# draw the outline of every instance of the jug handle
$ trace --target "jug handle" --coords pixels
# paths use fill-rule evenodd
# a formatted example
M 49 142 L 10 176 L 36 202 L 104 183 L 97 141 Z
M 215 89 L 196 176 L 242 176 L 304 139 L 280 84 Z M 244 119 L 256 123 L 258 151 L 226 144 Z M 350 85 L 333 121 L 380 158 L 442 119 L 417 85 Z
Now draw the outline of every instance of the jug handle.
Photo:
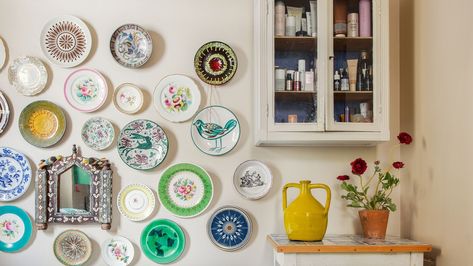
M 324 214 L 327 215 L 330 207 L 331 199 L 331 191 L 329 187 L 327 185 L 323 184 L 310 184 L 309 187 L 311 189 L 320 188 L 325 190 L 326 192 L 326 200 Z
M 283 212 L 287 207 L 287 189 L 291 187 L 294 188 L 299 188 L 300 190 L 300 184 L 294 183 L 287 183 L 283 188 L 283 192 L 282 190 L 283 196 Z

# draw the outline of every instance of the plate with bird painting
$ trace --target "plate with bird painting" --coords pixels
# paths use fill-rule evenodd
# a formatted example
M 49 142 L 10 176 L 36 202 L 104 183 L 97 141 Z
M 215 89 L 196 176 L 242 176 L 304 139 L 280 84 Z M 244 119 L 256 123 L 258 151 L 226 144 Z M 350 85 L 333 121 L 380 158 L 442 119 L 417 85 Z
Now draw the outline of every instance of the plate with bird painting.
M 57 236 L 54 242 L 53 249 L 56 257 L 62 264 L 70 266 L 83 265 L 88 261 L 92 254 L 92 244 L 90 240 L 84 232 L 77 230 L 66 230 Z
M 122 129 L 118 138 L 118 151 L 121 158 L 126 164 L 132 168 L 139 170 L 148 170 L 156 167 L 164 161 L 168 152 L 169 144 L 168 138 L 163 129 L 159 125 L 152 121 L 143 119 L 138 119 L 129 123 Z
M 128 114 L 132 114 L 137 113 L 141 109 L 143 105 L 144 99 L 143 93 L 139 87 L 133 84 L 129 83 L 124 83 L 117 87 L 114 92 L 114 98 L 113 96 L 114 103 L 117 109 L 122 112 Z
M 231 151 L 238 143 L 240 136 L 240 124 L 234 113 L 225 107 L 215 105 L 213 106 L 209 106 L 201 110 L 194 118 L 191 127 L 191 136 L 194 143 L 197 148 L 206 154 L 216 156 L 223 155 Z
M 212 201 L 213 195 L 213 183 L 211 178 L 207 172 L 202 168 L 196 165 L 188 163 L 180 163 L 168 167 L 161 176 L 158 186 L 158 194 L 161 204 L 169 211 L 176 216 L 183 218 L 195 217 L 205 211 Z
M 6 205 L 4 206 L 0 206 L 0 251 L 5 252 L 14 252 L 18 251 L 27 245 L 31 237 L 32 233 L 32 223 L 30 218 L 26 212 L 22 209 L 15 206 Z
M 266 165 L 259 161 L 255 160 L 249 160 L 240 164 L 236 169 L 234 173 L 233 179 L 233 183 L 236 190 L 243 196 L 249 199 L 255 200 L 264 197 L 268 193 L 271 188 L 272 184 L 272 177 L 271 173 L 269 169 Z
M 117 62 L 126 67 L 131 68 L 139 68 L 147 62 L 151 56 L 153 46 L 152 45 L 152 40 L 150 34 L 137 24 L 126 24 L 119 27 L 113 34 L 110 41 L 110 48 L 112 55 Z
M 182 254 L 185 248 L 186 240 L 183 230 L 177 223 L 167 219 L 158 219 L 147 225 L 142 232 L 140 244 L 143 252 L 150 260 L 160 264 L 167 264 L 176 261 Z
M 115 236 L 109 239 L 108 239 L 102 243 L 101 251 L 103 260 L 105 261 L 107 265 L 112 266 L 124 266 L 128 265 L 133 261 L 134 255 L 134 248 L 131 242 L 127 238 L 120 236 Z
M 11 201 L 16 199 L 22 196 L 27 190 L 30 184 L 32 176 L 32 171 L 28 159 L 25 155 L 10 148 L 6 147 L 0 147 L 0 201 Z
M 212 85 L 223 85 L 232 79 L 236 72 L 237 68 L 237 58 L 235 53 L 229 45 L 219 41 L 212 41 L 201 46 L 195 55 L 194 60 L 194 67 L 200 79 L 206 83 Z
M 250 241 L 252 230 L 252 222 L 247 212 L 237 207 L 231 206 L 225 206 L 215 211 L 208 221 L 207 226 L 207 232 L 213 244 L 225 251 L 235 251 L 245 246 Z
M 64 94 L 67 101 L 72 107 L 81 112 L 92 112 L 97 110 L 105 103 L 108 93 L 108 86 L 105 79 L 97 70 L 85 68 L 81 68 L 71 73 L 66 80 L 64 87 Z
M 85 144 L 89 147 L 93 149 L 98 151 L 103 150 L 110 146 L 113 142 L 115 135 L 115 131 L 113 125 L 109 120 L 99 117 L 91 118 L 85 122 L 81 130 L 81 137 Z

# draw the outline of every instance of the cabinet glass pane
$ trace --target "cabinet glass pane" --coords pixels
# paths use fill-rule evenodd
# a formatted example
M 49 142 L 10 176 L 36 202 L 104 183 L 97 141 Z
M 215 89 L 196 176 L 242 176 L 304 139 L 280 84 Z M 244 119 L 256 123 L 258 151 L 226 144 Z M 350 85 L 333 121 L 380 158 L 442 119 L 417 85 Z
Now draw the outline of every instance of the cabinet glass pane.
M 274 28 L 274 59 L 275 67 L 274 82 L 275 86 L 273 91 L 274 95 L 274 123 L 316 123 L 317 117 L 317 77 L 316 63 L 317 57 L 317 52 L 316 23 L 316 1 L 302 0 L 287 0 L 283 1 L 275 1 Z

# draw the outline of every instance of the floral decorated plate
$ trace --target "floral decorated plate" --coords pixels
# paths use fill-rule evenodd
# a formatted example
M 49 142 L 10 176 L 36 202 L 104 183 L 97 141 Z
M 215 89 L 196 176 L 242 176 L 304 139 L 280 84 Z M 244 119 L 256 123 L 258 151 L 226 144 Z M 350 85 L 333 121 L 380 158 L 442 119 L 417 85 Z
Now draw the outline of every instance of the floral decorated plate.
M 141 184 L 132 184 L 123 188 L 118 195 L 117 200 L 117 205 L 120 213 L 127 218 L 133 221 L 141 221 L 147 218 L 153 211 L 155 207 L 156 203 L 154 194 L 150 188 L 145 185 Z
M 25 155 L 7 147 L 0 147 L 0 201 L 11 201 L 16 199 L 22 196 L 27 190 L 30 184 L 32 176 L 32 171 L 28 159 Z
M 4 206 L 0 206 L 0 251 L 5 252 L 14 252 L 18 251 L 27 245 L 31 237 L 32 231 L 32 223 L 27 213 L 23 210 L 15 206 L 10 206 L 6 205 Z
M 241 248 L 247 244 L 251 238 L 252 228 L 252 223 L 248 214 L 243 210 L 239 208 L 231 206 L 224 206 L 216 211 L 210 218 L 207 224 L 207 231 L 211 241 L 218 247 L 225 251 L 234 251 Z
M 201 46 L 197 52 L 194 59 L 194 66 L 197 74 L 201 80 L 210 85 L 223 85 L 232 79 L 236 72 L 237 68 L 237 58 L 235 53 L 231 47 L 222 42 L 216 41 L 212 41 Z
M 77 66 L 83 62 L 89 55 L 92 45 L 92 38 L 89 30 L 86 24 L 77 17 L 67 15 L 57 17 L 49 21 L 44 27 L 41 34 L 41 47 L 43 52 L 50 62 L 66 68 Z
M 102 252 L 102 257 L 106 264 L 110 266 L 122 266 L 129 265 L 132 261 L 134 257 L 134 248 L 131 242 L 127 238 L 120 236 L 115 236 L 103 242 L 101 250 Z
M 69 266 L 83 265 L 88 261 L 91 256 L 92 252 L 92 245 L 90 239 L 82 231 L 76 230 L 66 230 L 57 236 L 55 240 L 53 245 L 54 253 L 57 259 L 63 264 Z
M 152 40 L 150 34 L 137 24 L 125 24 L 117 29 L 113 34 L 110 41 L 110 50 L 115 60 L 123 66 L 131 68 L 139 68 L 147 62 L 151 56 L 152 50 Z
M 71 73 L 66 80 L 64 87 L 64 94 L 66 99 L 71 106 L 77 110 L 83 112 L 92 112 L 100 108 L 105 103 L 108 93 L 108 86 L 104 77 L 97 71 L 92 69 L 82 68 Z
M 8 124 L 9 119 L 10 115 L 10 111 L 8 103 L 3 93 L 0 90 L 0 135 L 5 130 Z
M 185 218 L 197 216 L 207 209 L 211 202 L 213 197 L 213 183 L 211 178 L 207 172 L 197 165 L 186 163 L 182 163 L 169 166 L 161 176 L 158 186 L 158 195 L 161 203 L 165 208 L 176 216 L 179 217 Z
M 185 249 L 186 239 L 183 231 L 180 226 L 171 220 L 163 219 L 159 219 L 152 222 L 142 231 L 140 244 L 143 252 L 148 258 L 154 262 L 161 264 L 165 264 L 173 262 L 179 258 Z
M 182 122 L 191 118 L 197 111 L 200 105 L 201 99 L 200 92 L 195 82 L 190 78 L 184 75 L 170 75 L 161 80 L 155 89 L 153 97 L 154 105 L 162 117 L 172 122 Z
M 121 158 L 128 166 L 138 170 L 148 170 L 156 167 L 164 161 L 168 152 L 169 141 L 164 131 L 159 125 L 152 121 L 143 119 L 138 119 L 127 124 L 121 131 L 118 140 L 118 151 Z
M 49 147 L 60 141 L 64 134 L 66 127 L 66 118 L 61 108 L 52 102 L 46 101 L 36 101 L 25 107 L 21 113 L 19 119 L 19 126 L 20 132 L 25 140 L 29 143 L 37 147 Z
M 1 37 L 0 40 L 0 70 L 2 69 L 6 61 L 6 48 L 4 44 L 4 42 Z
M 234 113 L 225 107 L 219 106 L 210 106 L 201 110 L 194 118 L 191 127 L 191 136 L 194 143 L 197 148 L 206 154 L 216 156 L 225 154 L 231 151 L 235 147 L 239 140 L 240 136 L 240 125 L 238 120 Z
M 18 92 L 26 96 L 31 96 L 40 93 L 45 87 L 48 80 L 48 74 L 46 69 L 44 65 L 41 60 L 35 57 L 26 56 L 24 57 L 20 57 L 14 60 L 12 64 L 10 65 L 8 74 L 9 82 L 16 88 Z
M 115 131 L 113 126 L 110 121 L 100 117 L 95 117 L 87 120 L 83 126 L 81 131 L 81 135 L 82 139 L 86 145 L 95 150 L 103 150 L 110 146 L 113 142 L 115 135 Z
M 249 160 L 244 162 L 238 166 L 234 173 L 233 179 L 233 183 L 236 190 L 243 196 L 249 199 L 259 199 L 265 196 L 269 191 L 272 185 L 272 177 L 271 173 L 269 169 L 266 165 L 259 161 L 255 160 Z
M 143 94 L 140 88 L 133 84 L 128 83 L 124 83 L 115 89 L 114 93 L 114 97 L 113 97 L 116 108 L 120 111 L 124 113 L 131 114 L 138 112 L 142 108 L 144 99 Z

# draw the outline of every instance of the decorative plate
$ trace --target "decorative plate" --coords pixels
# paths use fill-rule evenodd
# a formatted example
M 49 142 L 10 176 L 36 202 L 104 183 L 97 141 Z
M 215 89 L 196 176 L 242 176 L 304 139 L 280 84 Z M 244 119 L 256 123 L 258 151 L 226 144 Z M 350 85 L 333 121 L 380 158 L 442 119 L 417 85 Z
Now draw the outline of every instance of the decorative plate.
M 162 117 L 172 122 L 182 122 L 191 118 L 197 111 L 200 105 L 201 99 L 201 95 L 196 83 L 190 78 L 184 75 L 171 75 L 162 79 L 156 87 L 153 96 L 154 105 Z
M 113 34 L 110 41 L 110 50 L 115 60 L 123 66 L 131 68 L 138 68 L 145 64 L 150 58 L 152 51 L 152 40 L 150 34 L 137 24 L 125 24 L 117 29 Z
M 117 205 L 120 213 L 127 218 L 133 221 L 141 221 L 147 218 L 153 211 L 156 205 L 155 198 L 154 194 L 150 188 L 145 185 L 141 184 L 130 184 L 122 189 L 118 195 L 117 200 Z
M 14 252 L 18 251 L 27 245 L 31 237 L 32 231 L 32 223 L 28 215 L 25 211 L 20 208 L 13 206 L 5 205 L 7 206 L 0 206 L 0 251 L 5 252 Z
M 71 106 L 77 110 L 83 112 L 92 112 L 97 110 L 105 103 L 108 93 L 108 86 L 104 77 L 97 71 L 92 69 L 82 68 L 71 73 L 66 80 L 64 87 L 64 94 L 66 99 Z
M 29 186 L 31 181 L 32 173 L 31 167 L 27 158 L 25 155 L 7 147 L 0 147 L 0 201 L 11 201 L 16 199 L 22 196 L 27 190 Z
M 6 48 L 2 39 L 1 37 L 0 40 L 0 70 L 2 69 L 6 61 Z
M 184 251 L 186 242 L 184 233 L 180 226 L 171 220 L 163 219 L 159 219 L 152 222 L 142 231 L 140 244 L 144 254 L 151 260 L 157 263 L 162 264 L 170 263 L 178 259 Z
M 16 88 L 18 92 L 26 96 L 30 96 L 35 95 L 39 93 L 45 88 L 48 78 L 48 74 L 46 69 L 44 65 L 41 60 L 35 57 L 26 56 L 24 57 L 20 57 L 14 60 L 12 64 L 10 65 L 8 74 L 9 82 Z
M 120 111 L 124 113 L 131 114 L 138 112 L 142 108 L 144 100 L 143 94 L 139 87 L 133 84 L 128 83 L 124 83 L 115 89 L 114 93 L 114 97 L 113 97 L 116 108 Z
M 186 163 L 171 165 L 161 176 L 158 186 L 158 195 L 161 203 L 165 208 L 176 216 L 184 218 L 193 217 L 198 215 L 207 209 L 211 202 L 213 197 L 213 183 L 211 178 L 207 172 L 197 165 Z
M 92 245 L 90 239 L 82 231 L 76 230 L 66 230 L 57 236 L 54 242 L 54 246 L 53 247 L 56 258 L 63 264 L 68 266 L 83 265 L 88 261 L 91 256 L 92 252 Z
M 216 156 L 225 154 L 231 151 L 235 147 L 239 140 L 240 136 L 240 125 L 238 120 L 234 113 L 225 107 L 219 106 L 210 106 L 203 109 L 195 116 L 191 126 L 191 136 L 194 143 L 197 148 L 206 154 Z
M 163 162 L 168 152 L 169 144 L 168 138 L 164 131 L 159 125 L 152 121 L 143 119 L 138 119 L 127 124 L 121 131 L 118 140 L 118 151 L 121 158 L 126 164 L 132 168 L 139 170 L 148 170 L 154 168 Z
M 87 120 L 83 126 L 81 131 L 81 135 L 82 139 L 86 145 L 95 150 L 103 150 L 110 146 L 113 142 L 115 135 L 115 131 L 113 126 L 110 121 L 100 117 L 95 117 Z
M 129 265 L 132 261 L 134 257 L 134 248 L 131 242 L 127 238 L 120 236 L 115 236 L 103 242 L 101 250 L 102 250 L 102 257 L 106 264 L 110 266 L 122 266 Z
M 232 48 L 223 42 L 213 41 L 214 42 L 209 42 L 200 47 L 195 56 L 194 61 L 194 67 L 200 79 L 206 83 L 212 85 L 223 85 L 232 79 L 236 72 L 237 68 L 237 58 Z
M 44 27 L 41 34 L 41 48 L 46 57 L 53 63 L 65 68 L 77 66 L 82 63 L 89 55 L 92 45 L 92 38 L 89 30 L 86 24 L 77 17 L 67 15 L 65 16 L 60 16 L 49 21 Z
M 66 127 L 66 118 L 61 108 L 52 102 L 46 101 L 36 101 L 25 107 L 21 113 L 19 119 L 19 130 L 25 140 L 32 145 L 43 148 L 52 146 L 53 145 L 60 141 L 64 134 Z
M 249 160 L 244 162 L 238 166 L 234 173 L 233 179 L 233 183 L 235 188 L 240 194 L 249 199 L 259 199 L 265 196 L 269 191 L 272 185 L 272 177 L 271 173 L 269 169 L 266 165 L 259 161 L 255 160 Z
M 241 248 L 247 244 L 251 238 L 252 228 L 252 223 L 248 214 L 243 210 L 239 208 L 231 206 L 224 206 L 216 211 L 209 219 L 207 225 L 207 231 L 211 241 L 218 247 L 226 251 L 234 251 Z
M 9 119 L 10 115 L 10 111 L 8 103 L 3 93 L 0 90 L 0 135 L 5 130 L 8 124 Z

